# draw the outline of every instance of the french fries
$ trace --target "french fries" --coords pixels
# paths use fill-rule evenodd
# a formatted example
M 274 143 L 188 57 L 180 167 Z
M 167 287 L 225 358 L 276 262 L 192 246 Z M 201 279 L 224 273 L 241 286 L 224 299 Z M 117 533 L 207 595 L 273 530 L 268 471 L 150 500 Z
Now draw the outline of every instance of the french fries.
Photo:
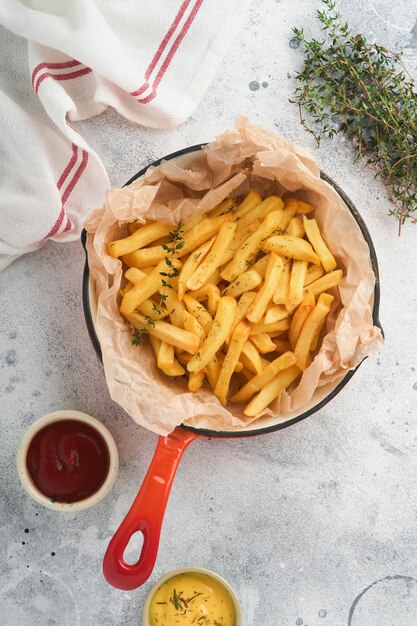
M 295 379 L 300 375 L 301 371 L 297 365 L 292 365 L 292 366 L 278 373 L 274 378 L 264 385 L 252 401 L 247 406 L 244 410 L 244 414 L 249 417 L 254 417 L 260 413 L 274 400 L 278 397 L 283 390 L 288 388 Z
M 275 306 L 271 306 L 266 312 L 264 320 L 265 324 L 273 324 L 287 318 L 289 314 L 285 306 L 283 305 L 279 305 Z
M 329 272 L 335 269 L 337 265 L 337 262 L 323 240 L 317 223 L 315 219 L 309 219 L 304 216 L 303 219 L 304 230 L 314 250 L 318 256 L 325 271 Z
M 280 229 L 282 222 L 282 211 L 273 211 L 267 215 L 256 231 L 239 247 L 232 260 L 221 272 L 221 277 L 229 282 L 234 280 L 247 269 L 248 265 L 252 263 L 258 251 L 261 247 L 263 240 L 269 237 L 275 230 Z M 309 244 L 305 242 L 308 246 Z
M 307 270 L 304 286 L 305 287 L 313 282 L 319 278 L 324 275 L 324 270 L 322 266 L 320 265 L 310 265 Z
M 266 333 L 259 333 L 261 334 L 251 336 L 251 342 L 256 348 L 260 354 L 264 354 L 275 351 L 276 347 L 270 336 Z
M 124 277 L 123 287 L 119 289 L 119 312 L 137 330 L 135 342 L 140 343 L 142 335 L 148 335 L 157 366 L 166 376 L 186 376 L 189 392 L 196 392 L 207 384 L 224 407 L 229 402 L 247 404 L 243 411 L 246 418 L 255 418 L 298 379 L 317 353 L 327 318 L 335 298 L 326 292 L 342 283 L 343 274 L 322 236 L 316 219 L 305 217 L 314 211 L 313 206 L 296 198 L 263 197 L 251 190 L 241 202 L 226 198 L 207 214 L 203 214 L 176 228 L 154 222 L 142 224 L 138 221 L 123 226 L 131 234 L 108 244 L 108 254 L 123 263 Z
M 284 262 L 282 272 L 274 293 L 273 300 L 273 304 L 286 304 L 288 300 L 289 292 L 289 288 L 291 272 L 291 263 L 289 259 L 285 259 Z
M 109 253 L 112 256 L 116 258 L 130 253 L 141 248 L 154 241 L 169 234 L 171 227 L 168 225 L 161 224 L 156 222 L 151 222 L 139 228 L 132 234 L 124 239 L 111 242 L 108 247 Z
M 313 294 L 311 295 L 316 296 L 328 290 L 333 287 L 337 286 L 341 283 L 343 275 L 342 270 L 334 270 L 311 283 L 304 288 L 304 295 Z
M 239 231 L 246 226 L 246 225 L 255 220 L 264 220 L 267 215 L 273 211 L 282 210 L 284 207 L 284 203 L 280 197 L 274 196 L 269 196 L 244 216 L 239 219 Z
M 262 280 L 261 276 L 254 270 L 249 270 L 243 273 L 239 276 L 225 289 L 224 294 L 235 298 L 239 296 L 243 293 L 251 290 L 256 288 L 261 284 Z
M 250 325 L 244 322 L 240 322 L 236 327 L 231 337 L 230 344 L 221 369 L 216 385 L 214 389 L 214 393 L 223 406 L 226 405 L 227 399 L 227 394 L 229 389 L 231 377 L 239 360 L 243 346 L 249 337 L 250 329 Z
M 289 258 L 301 260 L 316 264 L 320 264 L 320 259 L 313 249 L 309 242 L 294 236 L 286 235 L 276 235 L 269 238 L 263 243 L 262 248 L 264 251 L 273 252 Z
M 289 312 L 291 312 L 301 303 L 303 296 L 303 292 L 308 263 L 306 261 L 294 259 L 292 266 L 290 278 L 289 293 L 288 301 L 286 307 Z
M 189 290 L 196 290 L 202 286 L 219 266 L 225 253 L 229 247 L 235 233 L 237 227 L 237 223 L 226 222 L 221 225 L 221 227 L 212 247 L 200 264 L 187 281 L 186 285 Z
M 308 315 L 302 327 L 295 346 L 294 351 L 297 358 L 297 364 L 300 369 L 304 370 L 306 367 L 312 344 L 315 338 L 316 334 L 320 332 L 325 322 L 327 316 L 330 311 L 332 302 L 334 297 L 328 294 L 321 294 L 317 303 Z
M 305 233 L 305 229 L 304 228 L 303 223 L 299 218 L 295 217 L 293 217 L 290 221 L 285 234 L 296 237 L 303 238 Z
M 159 290 L 161 286 L 161 272 L 164 272 L 167 268 L 165 261 L 160 261 L 153 271 L 140 281 L 134 285 L 134 287 L 125 294 L 120 305 L 120 311 L 123 315 L 127 313 L 131 313 L 145 300 L 146 300 Z M 177 269 L 182 265 L 178 259 L 174 259 L 172 262 Z
M 262 198 L 260 194 L 254 191 L 250 191 L 242 202 L 239 204 L 234 212 L 234 217 L 238 220 L 251 211 L 258 205 L 262 202 Z
M 236 300 L 228 296 L 221 298 L 218 304 L 216 316 L 211 327 L 206 339 L 187 365 L 188 372 L 197 372 L 204 368 L 207 364 L 216 354 L 225 342 L 230 332 L 237 305 Z
M 229 219 L 227 215 L 217 217 L 205 218 L 189 231 L 184 233 L 182 240 L 183 246 L 177 252 L 178 257 L 184 256 L 216 235 L 221 225 Z M 140 249 L 124 256 L 125 261 L 129 266 L 140 268 L 156 264 L 165 259 L 167 252 L 163 245 Z
M 272 299 L 276 285 L 279 279 L 283 266 L 282 260 L 278 255 L 271 253 L 265 275 L 265 279 L 246 315 L 249 321 L 254 323 L 258 323 L 264 315 L 269 303 Z M 303 287 L 303 283 L 301 284 L 301 291 Z
M 175 347 L 182 349 L 194 355 L 198 348 L 200 340 L 198 336 L 190 332 L 172 325 L 163 321 L 155 321 L 153 325 L 148 325 L 147 332 L 161 340 L 171 344 Z M 136 328 L 143 328 L 146 323 L 146 318 L 142 315 L 136 312 L 125 315 L 126 319 Z
M 184 263 L 179 275 L 178 284 L 178 299 L 181 301 L 186 290 L 186 283 L 193 275 L 196 269 L 209 251 L 213 244 L 216 238 L 213 237 L 192 253 Z M 130 271 L 137 268 L 130 268 Z
M 281 371 L 286 369 L 297 363 L 297 358 L 293 352 L 286 352 L 270 363 L 265 367 L 261 373 L 256 375 L 231 398 L 231 402 L 236 403 L 247 402 L 255 393 L 259 391 Z
M 315 304 L 314 296 L 311 294 L 306 296 L 298 308 L 295 312 L 292 318 L 290 327 L 288 335 L 290 345 L 292 350 L 294 350 L 296 344 L 302 327 L 306 319 L 310 312 L 313 308 Z

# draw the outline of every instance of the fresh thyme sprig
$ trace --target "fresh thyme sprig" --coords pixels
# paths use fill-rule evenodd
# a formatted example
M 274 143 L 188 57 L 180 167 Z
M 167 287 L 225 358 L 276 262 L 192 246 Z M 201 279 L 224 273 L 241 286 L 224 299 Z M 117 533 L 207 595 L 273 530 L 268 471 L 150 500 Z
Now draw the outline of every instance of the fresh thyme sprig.
M 320 142 L 321 135 L 331 137 L 341 131 L 353 141 L 359 156 L 364 157 L 366 162 L 387 185 L 394 208 L 389 212 L 399 219 L 399 228 L 417 209 L 417 95 L 413 80 L 403 64 L 399 55 L 379 45 L 368 42 L 362 34 L 354 35 L 337 10 L 333 0 L 322 0 L 326 8 L 317 12 L 317 17 L 327 38 L 306 40 L 303 29 L 293 29 L 296 38 L 304 48 L 306 56 L 302 69 L 296 76 L 299 84 L 295 92 L 295 101 L 298 105 L 302 125 Z M 308 126 L 303 115 L 303 109 L 309 113 L 320 130 L 314 130 Z
M 185 242 L 183 238 L 183 232 L 184 230 L 182 221 L 180 221 L 175 229 L 169 233 L 169 243 L 162 244 L 162 247 L 166 253 L 165 262 L 168 271 L 160 272 L 161 277 L 161 291 L 158 293 L 159 303 L 152 303 L 152 310 L 158 315 L 162 315 L 163 311 L 162 307 L 169 296 L 163 292 L 167 289 L 174 289 L 169 280 L 179 275 L 179 269 L 173 264 L 173 259 L 184 246 Z M 155 327 L 155 319 L 151 316 L 146 314 L 146 324 L 133 332 L 132 337 L 132 344 L 136 346 L 140 345 L 144 335 L 149 334 L 149 326 Z

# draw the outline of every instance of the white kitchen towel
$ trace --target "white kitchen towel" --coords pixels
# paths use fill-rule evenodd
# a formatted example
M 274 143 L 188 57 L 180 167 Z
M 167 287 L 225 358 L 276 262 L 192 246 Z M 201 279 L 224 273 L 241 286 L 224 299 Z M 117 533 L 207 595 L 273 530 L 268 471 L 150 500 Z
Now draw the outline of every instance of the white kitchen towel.
M 1 134 L 0 157 L 0 269 L 25 252 L 39 248 L 47 240 L 70 241 L 79 237 L 85 216 L 93 209 L 102 205 L 109 180 L 101 160 L 71 125 L 73 121 L 85 119 L 100 113 L 110 106 L 131 121 L 152 128 L 169 128 L 178 125 L 192 114 L 211 79 L 218 63 L 242 21 L 249 0 L 100 0 L 0 0 L 1 45 L 0 66 L 0 122 Z

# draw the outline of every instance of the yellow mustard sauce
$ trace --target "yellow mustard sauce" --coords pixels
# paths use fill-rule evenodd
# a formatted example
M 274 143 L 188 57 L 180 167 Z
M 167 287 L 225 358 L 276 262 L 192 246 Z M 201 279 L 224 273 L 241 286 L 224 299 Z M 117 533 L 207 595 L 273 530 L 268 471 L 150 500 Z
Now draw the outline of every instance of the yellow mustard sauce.
M 235 626 L 236 615 L 233 601 L 229 593 L 221 583 L 207 574 L 192 572 L 176 575 L 164 582 L 154 594 L 150 607 L 150 613 L 149 617 L 151 626 L 186 626 L 190 625 L 197 626 Z

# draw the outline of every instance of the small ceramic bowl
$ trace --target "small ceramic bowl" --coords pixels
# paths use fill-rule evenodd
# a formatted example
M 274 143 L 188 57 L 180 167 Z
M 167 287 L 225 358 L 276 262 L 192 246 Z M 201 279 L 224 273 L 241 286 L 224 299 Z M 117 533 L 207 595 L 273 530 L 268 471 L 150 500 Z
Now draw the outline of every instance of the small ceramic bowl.
M 236 593 L 227 581 L 213 571 L 207 569 L 195 567 L 187 567 L 183 568 L 178 568 L 169 572 L 159 579 L 151 589 L 146 598 L 142 614 L 143 626 L 151 626 L 150 617 L 149 619 L 151 603 L 154 595 L 163 583 L 164 583 L 171 578 L 180 574 L 193 573 L 204 574 L 218 581 L 228 592 L 233 602 L 236 617 L 234 626 L 243 626 L 243 620 L 240 602 Z
M 118 450 L 114 438 L 106 427 L 97 419 L 87 414 L 78 411 L 68 410 L 60 410 L 43 416 L 30 426 L 23 437 L 17 452 L 17 470 L 21 483 L 29 495 L 35 500 L 47 508 L 61 512 L 74 512 L 89 508 L 102 500 L 112 490 L 119 468 L 119 459 Z M 102 436 L 108 449 L 109 457 L 109 469 L 106 477 L 100 488 L 92 495 L 82 500 L 71 503 L 66 503 L 54 501 L 39 490 L 34 483 L 28 470 L 26 461 L 29 446 L 36 434 L 46 426 L 64 420 L 72 420 L 82 422 L 93 428 Z

